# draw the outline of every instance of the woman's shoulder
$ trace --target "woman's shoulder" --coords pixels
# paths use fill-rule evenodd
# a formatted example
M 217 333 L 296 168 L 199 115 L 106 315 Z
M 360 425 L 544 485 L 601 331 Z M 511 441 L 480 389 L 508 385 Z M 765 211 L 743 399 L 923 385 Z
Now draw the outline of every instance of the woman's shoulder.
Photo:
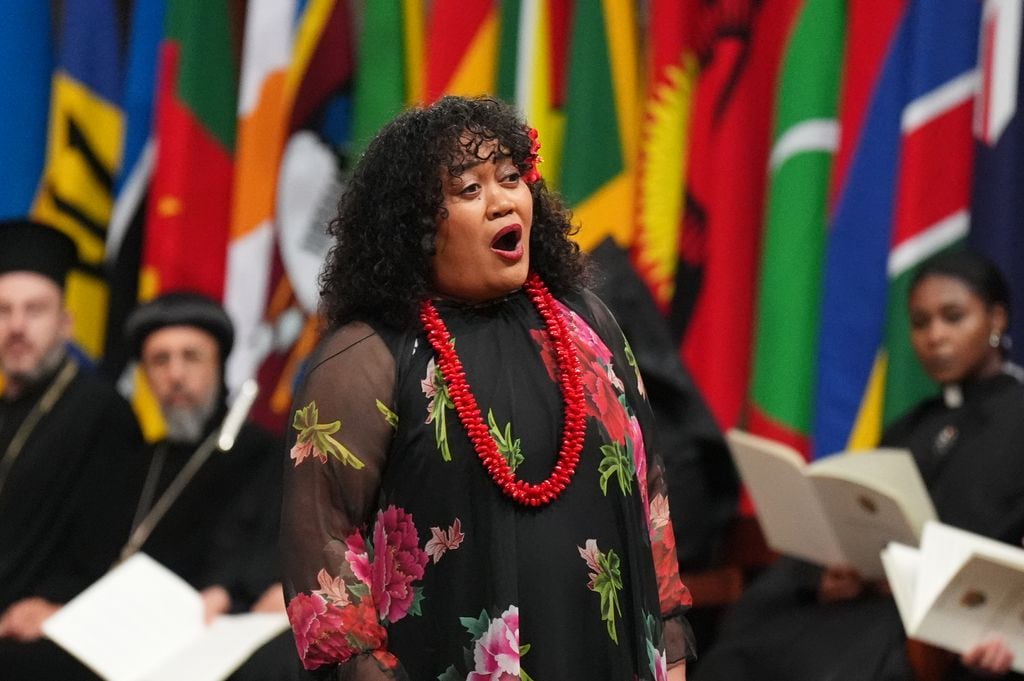
M 562 297 L 563 303 L 578 314 L 583 315 L 589 323 L 598 325 L 605 328 L 618 329 L 618 324 L 609 308 L 599 296 L 588 288 L 583 288 L 575 292 L 569 293 Z
M 393 365 L 394 352 L 393 345 L 397 340 L 399 334 L 387 327 L 362 320 L 354 320 L 327 329 L 310 355 L 304 372 L 307 377 L 334 367 L 359 365 L 370 366 L 384 363 Z

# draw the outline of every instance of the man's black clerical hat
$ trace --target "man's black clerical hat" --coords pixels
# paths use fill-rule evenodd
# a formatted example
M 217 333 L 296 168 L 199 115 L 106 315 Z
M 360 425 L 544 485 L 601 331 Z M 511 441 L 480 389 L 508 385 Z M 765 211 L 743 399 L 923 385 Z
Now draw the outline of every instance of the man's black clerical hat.
M 192 326 L 202 329 L 215 338 L 219 346 L 221 361 L 225 361 L 233 346 L 234 334 L 233 325 L 228 315 L 220 304 L 201 294 L 190 292 L 172 292 L 160 296 L 136 308 L 129 316 L 125 324 L 125 335 L 132 357 L 140 358 L 142 347 L 147 337 L 155 331 L 168 326 Z
M 77 263 L 77 247 L 71 238 L 56 228 L 26 219 L 18 218 L 0 221 L 0 274 L 16 271 L 29 271 L 43 275 L 56 282 L 63 290 L 68 272 Z

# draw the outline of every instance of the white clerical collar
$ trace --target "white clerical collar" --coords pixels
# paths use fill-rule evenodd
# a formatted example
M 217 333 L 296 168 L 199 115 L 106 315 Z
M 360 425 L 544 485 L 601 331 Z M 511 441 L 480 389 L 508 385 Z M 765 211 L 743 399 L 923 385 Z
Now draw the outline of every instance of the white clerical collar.
M 950 409 L 955 409 L 961 407 L 963 403 L 963 392 L 961 386 L 958 384 L 948 384 L 943 387 L 943 400 L 946 407 Z

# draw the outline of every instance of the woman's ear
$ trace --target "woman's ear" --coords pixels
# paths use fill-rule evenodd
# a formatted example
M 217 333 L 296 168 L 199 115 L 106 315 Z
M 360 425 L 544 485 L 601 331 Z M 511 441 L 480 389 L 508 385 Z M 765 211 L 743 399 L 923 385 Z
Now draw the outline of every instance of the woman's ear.
M 992 331 L 1001 336 L 1007 332 L 1008 324 L 1008 315 L 1005 306 L 1001 304 L 994 304 L 991 311 L 992 323 Z

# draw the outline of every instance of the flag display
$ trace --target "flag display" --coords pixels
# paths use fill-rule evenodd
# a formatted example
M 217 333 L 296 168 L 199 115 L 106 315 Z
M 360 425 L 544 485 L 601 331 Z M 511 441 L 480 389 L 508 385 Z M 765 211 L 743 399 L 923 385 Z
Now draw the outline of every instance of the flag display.
M 226 4 L 201 0 L 167 0 L 165 38 L 160 48 L 156 121 L 157 148 L 147 216 L 140 297 L 146 300 L 162 292 L 183 289 L 202 293 L 219 300 L 223 297 L 234 166 L 238 65 L 232 49 L 233 31 Z
M 252 366 L 263 389 L 252 413 L 259 422 L 278 431 L 285 426 L 291 403 L 292 391 L 305 358 L 317 342 L 320 325 L 317 315 L 318 274 L 329 245 L 325 227 L 338 200 L 344 144 L 351 138 L 351 84 L 354 59 L 348 3 L 343 0 L 315 0 L 305 3 L 294 19 L 291 53 L 285 78 L 286 117 L 272 206 L 274 244 L 264 272 L 267 282 L 265 296 L 261 291 L 262 315 L 254 339 Z
M 134 0 L 130 12 L 111 0 L 28 3 L 0 0 L 0 60 L 7 99 L 0 111 L 5 187 L 1 208 L 5 216 L 32 214 L 75 238 L 83 264 L 67 289 L 78 346 L 116 374 L 125 363 L 119 328 L 135 301 L 174 289 L 197 290 L 223 302 L 237 327 L 236 347 L 227 369 L 230 388 L 255 374 L 263 387 L 253 415 L 267 427 L 283 429 L 304 360 L 320 336 L 317 276 L 330 243 L 326 230 L 351 167 L 380 127 L 406 106 L 429 103 L 446 94 L 497 96 L 518 106 L 541 135 L 542 175 L 571 208 L 583 251 L 610 240 L 625 252 L 657 304 L 682 357 L 721 429 L 736 426 L 784 440 L 810 457 L 875 444 L 885 424 L 934 389 L 909 348 L 906 287 L 924 257 L 969 243 L 999 263 L 1018 302 L 1024 299 L 1022 74 L 1024 14 L 1019 0 L 852 2 L 848 0 L 593 0 L 391 0 L 357 3 L 341 0 Z M 1009 350 L 1024 361 L 1024 340 Z
M 106 236 L 114 199 L 114 179 L 120 170 L 124 139 L 123 111 L 120 106 L 121 64 L 119 49 L 120 38 L 113 1 L 68 0 L 63 7 L 58 58 L 52 81 L 46 163 L 32 210 L 34 217 L 67 233 L 77 244 L 79 265 L 69 276 L 65 299 L 74 321 L 74 338 L 87 355 L 94 359 L 101 357 L 104 349 L 109 296 L 104 264 Z
M 637 171 L 635 232 L 632 245 L 632 258 L 638 272 L 647 284 L 660 307 L 666 308 L 674 293 L 675 270 L 682 225 L 691 110 L 698 67 L 695 49 L 695 25 L 699 10 L 698 4 L 690 0 L 656 0 L 650 4 L 651 32 L 647 47 L 647 79 Z
M 1001 0 L 988 0 L 984 5 L 979 52 L 980 85 L 974 114 L 975 162 L 969 243 L 996 262 L 1008 280 L 1011 301 L 1019 308 L 1024 302 L 1024 225 L 1021 220 L 1024 210 L 1024 197 L 1020 189 L 1024 184 L 1024 45 L 1024 11 L 1020 2 Z M 1015 363 L 1024 364 L 1024 336 L 1017 330 L 1018 341 L 1009 348 Z
M 0 107 L 0 158 L 5 159 L 0 169 L 0 182 L 5 189 L 0 195 L 0 219 L 25 215 L 32 205 L 45 157 L 47 122 L 53 65 L 50 3 L 25 3 L 20 0 L 0 0 L 0 91 L 5 93 L 4 107 Z
M 682 353 L 721 428 L 739 425 L 747 398 L 751 361 L 754 305 L 771 135 L 771 116 L 765 114 L 772 109 L 783 48 L 800 2 L 784 0 L 772 3 L 739 2 L 716 4 L 702 22 L 707 32 L 701 36 L 700 59 L 706 65 L 698 79 L 693 115 L 687 190 L 690 215 L 684 227 L 682 259 L 700 274 L 696 288 L 677 290 L 677 297 L 692 298 L 692 314 L 686 327 Z
M 629 0 L 605 0 L 601 2 L 575 3 L 572 17 L 565 112 L 565 132 L 559 174 L 554 180 L 582 226 L 578 239 L 583 248 L 592 249 L 607 238 L 613 238 L 622 247 L 631 243 L 639 114 L 638 59 L 634 3 Z
M 843 185 L 839 188 L 836 211 L 831 224 L 826 251 L 814 426 L 814 453 L 819 456 L 854 447 L 871 446 L 878 439 L 885 417 L 908 407 L 914 396 L 922 397 L 920 370 L 910 358 L 905 322 L 906 275 L 924 257 L 966 235 L 966 192 L 970 175 L 969 107 L 973 87 L 979 7 L 971 3 L 936 4 L 911 0 L 894 29 Z M 886 382 L 892 360 L 889 349 L 901 352 L 898 378 Z M 906 391 L 887 400 L 887 388 Z M 904 329 L 886 329 L 887 318 Z
M 127 350 L 122 336 L 125 320 L 138 301 L 138 284 L 146 210 L 146 203 L 156 152 L 153 131 L 153 105 L 156 89 L 157 57 L 164 30 L 165 0 L 136 0 L 129 37 L 122 98 L 124 117 L 124 149 L 122 166 L 115 182 L 115 198 L 106 237 L 105 266 L 110 286 L 110 297 L 103 365 L 111 377 L 120 374 L 127 361 Z
M 830 174 L 839 137 L 837 110 L 845 31 L 845 0 L 808 0 L 796 21 L 786 47 L 775 105 L 775 128 L 768 170 L 768 188 L 760 266 L 751 389 L 750 431 L 782 441 L 806 453 L 810 433 L 820 313 L 820 284 L 827 229 Z

